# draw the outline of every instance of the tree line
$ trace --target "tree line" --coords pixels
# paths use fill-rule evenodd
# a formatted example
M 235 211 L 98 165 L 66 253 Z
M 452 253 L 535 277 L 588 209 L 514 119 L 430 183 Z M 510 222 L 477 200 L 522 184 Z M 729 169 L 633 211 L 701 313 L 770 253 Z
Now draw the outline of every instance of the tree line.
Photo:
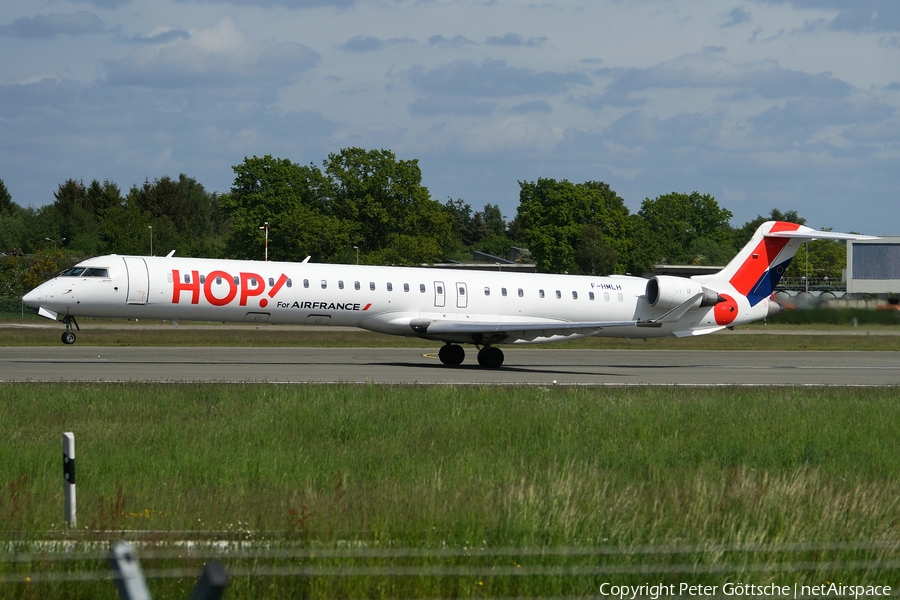
M 53 203 L 39 208 L 18 206 L 0 179 L 0 253 L 44 256 L 43 266 L 31 278 L 52 275 L 52 268 L 88 256 L 103 254 L 150 254 L 165 254 L 174 249 L 179 256 L 245 259 L 264 258 L 264 228 L 268 227 L 268 259 L 298 261 L 310 255 L 315 262 L 409 265 L 455 260 L 469 261 L 474 250 L 506 258 L 513 246 L 526 249 L 540 271 L 602 275 L 614 273 L 642 274 L 657 264 L 725 265 L 765 219 L 806 223 L 796 212 L 775 210 L 739 226 L 731 225 L 732 213 L 708 194 L 675 192 L 645 199 L 634 214 L 607 183 L 596 181 L 578 183 L 546 178 L 520 182 L 519 204 L 515 215 L 507 221 L 496 204 L 488 204 L 478 211 L 462 199 L 434 200 L 423 183 L 418 160 L 399 160 L 391 151 L 349 148 L 328 155 L 321 166 L 296 164 L 287 159 L 254 156 L 233 167 L 235 178 L 229 193 L 208 192 L 197 180 L 182 174 L 176 179 L 166 176 L 131 187 L 125 195 L 115 182 L 68 180 L 58 186 Z M 844 263 L 843 244 L 820 240 L 809 245 L 810 275 L 839 280 Z M 807 259 L 803 249 L 788 274 L 801 275 Z

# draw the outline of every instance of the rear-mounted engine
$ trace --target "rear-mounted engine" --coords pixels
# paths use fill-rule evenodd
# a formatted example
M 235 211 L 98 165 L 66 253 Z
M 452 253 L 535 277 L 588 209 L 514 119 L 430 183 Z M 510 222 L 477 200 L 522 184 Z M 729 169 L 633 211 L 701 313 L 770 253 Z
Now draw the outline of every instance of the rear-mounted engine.
M 661 275 L 655 276 L 648 281 L 646 289 L 646 298 L 652 307 L 662 309 L 670 309 L 681 305 L 697 295 L 701 294 L 699 306 L 712 306 L 725 300 L 715 292 L 690 279 L 679 277 Z

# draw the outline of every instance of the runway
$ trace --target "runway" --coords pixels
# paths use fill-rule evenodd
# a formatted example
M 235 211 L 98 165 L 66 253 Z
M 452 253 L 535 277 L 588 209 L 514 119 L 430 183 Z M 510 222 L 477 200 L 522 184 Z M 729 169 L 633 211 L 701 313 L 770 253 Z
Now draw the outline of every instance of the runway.
M 474 350 L 467 348 L 467 360 L 461 367 L 447 368 L 437 360 L 436 349 L 356 348 L 215 348 L 54 346 L 50 347 L 0 347 L 0 381 L 173 382 L 225 382 L 434 384 L 641 385 L 817 385 L 840 386 L 900 385 L 900 352 L 781 352 L 645 350 L 580 350 L 528 348 L 505 348 L 506 364 L 498 370 L 481 369 L 474 360 Z

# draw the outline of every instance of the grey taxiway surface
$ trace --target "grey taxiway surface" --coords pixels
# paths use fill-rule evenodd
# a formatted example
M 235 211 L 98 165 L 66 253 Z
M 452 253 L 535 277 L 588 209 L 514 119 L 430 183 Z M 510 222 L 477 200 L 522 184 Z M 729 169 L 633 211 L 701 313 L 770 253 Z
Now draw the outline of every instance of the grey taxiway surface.
M 478 367 L 473 349 L 467 349 L 467 360 L 461 367 L 447 368 L 438 361 L 436 348 L 408 349 L 384 348 L 248 348 L 98 347 L 74 346 L 0 348 L 0 381 L 117 381 L 326 383 L 339 382 L 472 384 L 691 385 L 900 385 L 900 352 L 826 352 L 603 350 L 520 348 L 505 349 L 506 363 L 501 369 L 489 370 Z

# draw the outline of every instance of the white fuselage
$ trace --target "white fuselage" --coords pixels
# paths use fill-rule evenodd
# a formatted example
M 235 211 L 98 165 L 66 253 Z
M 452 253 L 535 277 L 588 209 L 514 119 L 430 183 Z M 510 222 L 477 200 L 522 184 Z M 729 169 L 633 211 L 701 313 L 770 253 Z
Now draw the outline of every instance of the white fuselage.
M 647 279 L 627 276 L 600 277 L 465 270 L 205 259 L 106 255 L 78 263 L 87 270 L 81 274 L 57 276 L 24 296 L 25 303 L 65 315 L 89 317 L 353 326 L 377 332 L 472 344 L 472 336 L 453 332 L 438 334 L 417 332 L 411 326 L 412 322 L 530 324 L 532 328 L 494 343 L 539 343 L 592 335 L 623 337 L 651 337 L 698 334 L 718 328 L 712 307 L 695 307 L 675 321 L 648 328 L 637 325 L 665 314 L 667 309 L 651 307 L 646 298 Z M 765 317 L 765 305 L 754 309 L 742 301 L 732 325 Z M 558 323 L 591 323 L 606 322 L 616 326 L 553 331 Z M 547 322 L 546 333 L 534 327 Z

